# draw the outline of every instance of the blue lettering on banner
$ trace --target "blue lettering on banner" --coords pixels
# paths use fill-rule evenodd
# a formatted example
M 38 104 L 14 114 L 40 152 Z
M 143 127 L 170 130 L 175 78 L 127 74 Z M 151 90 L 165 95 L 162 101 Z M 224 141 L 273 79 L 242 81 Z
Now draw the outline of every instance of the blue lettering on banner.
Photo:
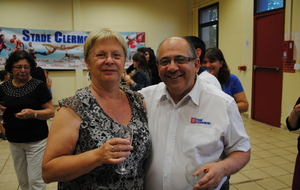
M 211 122 L 206 122 L 202 120 L 204 119 L 200 119 L 192 117 L 191 119 L 191 123 L 194 124 L 202 124 L 211 125 Z
M 65 35 L 61 32 L 60 31 L 56 31 L 54 35 L 54 39 L 56 43 L 67 43 L 80 44 L 84 44 L 88 36 L 72 35 Z M 51 43 L 51 34 L 44 34 L 32 33 L 28 30 L 23 30 L 22 32 L 23 36 L 22 39 L 27 42 L 31 41 L 32 42 L 41 42 L 46 43 L 44 42 Z
M 22 33 L 24 36 L 22 38 L 23 40 L 29 42 L 27 41 L 36 42 L 51 42 L 51 34 L 40 34 L 30 33 L 30 31 L 28 30 L 23 30 Z
M 55 31 L 55 36 L 54 38 L 56 43 L 70 43 L 83 44 L 85 41 L 87 37 L 88 36 L 84 36 L 68 35 L 63 35 L 61 32 L 57 31 L 56 33 Z

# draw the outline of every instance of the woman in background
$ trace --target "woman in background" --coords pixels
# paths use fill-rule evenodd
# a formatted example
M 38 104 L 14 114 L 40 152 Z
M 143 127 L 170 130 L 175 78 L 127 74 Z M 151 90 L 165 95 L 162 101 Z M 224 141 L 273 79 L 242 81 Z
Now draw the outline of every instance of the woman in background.
M 151 71 L 151 85 L 157 84 L 161 82 L 161 80 L 158 73 L 158 69 L 156 65 L 156 57 L 152 48 L 148 47 L 142 47 L 140 48 L 136 51 L 144 53 L 145 56 L 148 63 L 148 66 Z
M 52 96 L 52 88 L 51 90 L 52 86 L 52 80 L 49 76 L 49 71 L 48 70 L 44 70 L 45 77 L 46 79 L 46 83 L 50 93 Z
M 32 77 L 29 73 L 36 68 L 36 63 L 33 57 L 25 50 L 16 50 L 7 58 L 5 65 L 5 70 L 12 73 L 13 79 L 3 82 L 0 86 L 0 101 L 4 101 L 5 107 L 0 106 L 1 109 L 5 111 L 3 115 L 4 121 L 4 125 L 11 152 L 12 158 L 19 183 L 20 189 L 35 189 L 44 190 L 46 189 L 46 185 L 42 178 L 41 171 L 41 165 L 48 134 L 48 128 L 46 120 L 54 116 L 54 107 L 52 103 L 52 98 L 47 88 L 45 83 Z
M 214 48 L 209 48 L 206 50 L 206 54 L 205 54 L 202 66 L 206 66 L 211 74 L 212 74 L 217 78 L 221 85 L 223 91 L 228 94 L 234 98 L 238 106 L 239 111 L 240 113 L 247 112 L 248 110 L 248 106 L 249 106 L 244 90 L 240 81 L 236 75 L 232 74 L 230 74 L 230 70 L 221 51 L 221 50 L 216 47 L 212 47 Z
M 0 85 L 4 82 L 8 80 L 10 80 L 10 75 L 11 77 L 10 73 L 5 70 L 1 70 L 0 73 Z M 1 123 L 0 126 L 0 138 L 4 139 L 2 140 L 7 140 L 7 138 L 5 134 L 5 129 Z
M 125 75 L 124 78 L 123 78 L 126 83 L 126 85 L 130 87 L 131 90 L 136 91 L 141 90 L 141 89 L 150 85 L 151 85 L 151 79 L 150 81 L 151 76 L 151 72 L 148 67 L 148 63 L 147 63 L 145 55 L 141 52 L 138 52 L 133 55 L 133 63 L 134 67 L 136 70 L 135 74 L 131 77 L 129 75 Z

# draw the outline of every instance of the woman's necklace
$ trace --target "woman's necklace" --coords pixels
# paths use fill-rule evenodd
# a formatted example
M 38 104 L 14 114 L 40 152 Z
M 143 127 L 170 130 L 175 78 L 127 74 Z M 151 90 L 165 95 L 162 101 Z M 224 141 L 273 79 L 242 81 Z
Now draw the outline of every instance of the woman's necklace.
M 25 81 L 21 81 L 14 79 L 12 79 L 12 83 L 14 86 L 19 87 L 23 86 L 29 82 L 32 78 L 30 75 L 29 79 L 28 79 Z
M 116 100 L 121 99 L 121 103 L 119 105 L 121 104 L 122 108 L 121 106 L 121 112 L 118 112 L 121 113 L 121 117 L 120 118 L 120 114 L 118 115 L 115 114 L 116 110 L 118 111 L 120 110 L 118 106 L 116 109 L 113 109 L 111 108 L 113 104 L 107 100 L 103 98 L 101 98 L 101 97 L 97 91 L 92 87 L 93 91 L 98 95 L 99 99 L 98 101 L 102 102 L 103 103 L 102 105 L 100 104 L 101 105 L 103 110 L 104 107 L 109 110 L 109 113 L 112 113 L 107 115 L 111 115 L 115 118 L 113 118 L 110 116 L 113 120 L 116 120 L 116 122 L 122 125 L 123 125 L 124 119 L 124 103 L 126 103 L 122 100 L 124 100 L 123 94 L 121 91 L 120 94 L 121 98 L 119 98 Z M 113 101 L 118 103 L 115 103 L 115 105 L 119 103 L 116 101 Z
M 115 118 L 119 124 L 123 125 L 124 119 L 124 104 L 122 92 L 121 94 L 120 92 L 121 96 L 121 107 L 122 105 L 121 114 L 121 120 L 120 122 L 119 117 L 118 117 L 114 114 L 114 110 L 113 112 L 112 110 L 109 106 L 108 108 L 111 113 Z M 106 102 L 108 101 L 106 100 L 105 100 Z

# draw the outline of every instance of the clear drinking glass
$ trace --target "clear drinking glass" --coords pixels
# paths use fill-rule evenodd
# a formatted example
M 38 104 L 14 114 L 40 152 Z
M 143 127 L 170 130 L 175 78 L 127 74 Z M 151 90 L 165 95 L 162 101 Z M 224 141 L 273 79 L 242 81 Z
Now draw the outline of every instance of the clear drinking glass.
M 132 143 L 133 133 L 133 131 L 130 127 L 126 126 L 122 126 L 119 131 L 118 133 L 118 137 L 123 138 L 130 138 L 130 143 Z M 126 160 L 118 164 L 118 169 L 117 167 L 116 172 L 122 175 L 127 173 L 131 170 L 126 169 L 125 166 L 125 162 Z
M 200 179 L 204 177 L 205 173 L 203 172 L 199 173 L 201 174 L 195 175 L 194 174 L 198 169 L 202 167 L 202 164 L 200 164 L 195 161 L 193 162 L 191 162 L 186 165 L 186 167 L 185 176 L 188 183 L 189 184 L 192 186 L 196 185 Z

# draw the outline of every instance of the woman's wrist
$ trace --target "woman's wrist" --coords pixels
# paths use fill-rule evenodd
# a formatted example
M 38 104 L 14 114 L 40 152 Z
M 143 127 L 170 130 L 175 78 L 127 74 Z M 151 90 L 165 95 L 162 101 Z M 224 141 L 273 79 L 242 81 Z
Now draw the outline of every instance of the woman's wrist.
M 37 118 L 38 115 L 36 110 L 34 110 L 34 114 L 33 118 Z

